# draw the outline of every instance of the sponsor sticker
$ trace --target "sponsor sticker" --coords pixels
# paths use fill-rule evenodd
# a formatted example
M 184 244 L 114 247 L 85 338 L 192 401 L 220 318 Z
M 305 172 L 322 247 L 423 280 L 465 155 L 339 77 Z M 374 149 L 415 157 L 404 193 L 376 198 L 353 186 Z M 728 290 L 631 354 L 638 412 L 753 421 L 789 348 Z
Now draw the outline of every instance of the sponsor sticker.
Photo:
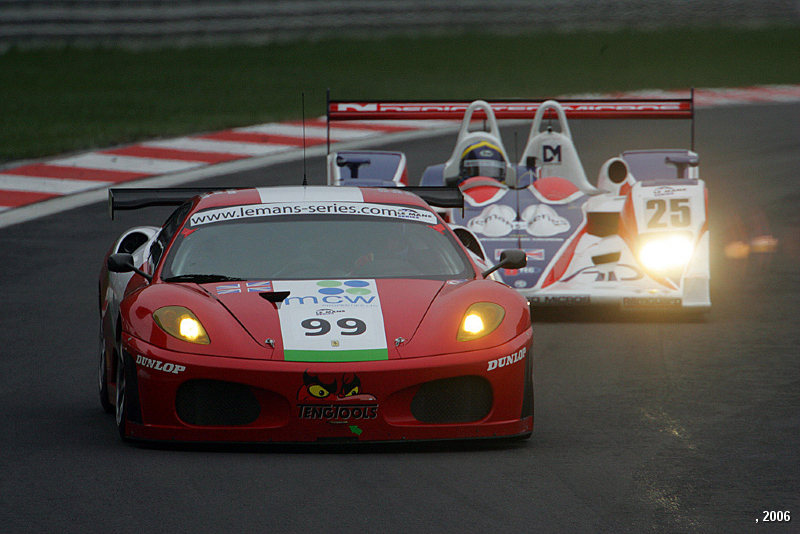
M 217 295 L 234 294 L 257 292 L 271 292 L 272 290 L 271 282 L 267 281 L 249 281 L 247 282 L 238 282 L 218 285 L 215 287 Z
M 142 355 L 137 355 L 136 364 L 144 368 L 148 368 L 163 372 L 165 373 L 178 374 L 186 370 L 185 366 L 148 358 Z
M 551 237 L 558 234 L 563 233 L 571 229 L 570 222 L 565 218 L 559 215 L 555 209 L 544 204 L 530 206 L 523 211 L 521 216 L 525 231 L 529 234 L 535 237 Z
M 378 412 L 378 404 L 350 405 L 316 405 L 300 404 L 298 406 L 300 419 L 323 420 L 332 423 L 338 422 L 345 423 L 351 420 L 367 420 L 377 418 Z
M 492 371 L 496 369 L 505 367 L 513 364 L 518 362 L 522 360 L 526 357 L 527 350 L 526 346 L 514 353 L 494 360 L 490 360 L 488 363 L 487 371 Z
M 350 215 L 386 217 L 412 221 L 416 221 L 431 225 L 437 224 L 437 220 L 434 214 L 427 210 L 419 208 L 383 204 L 341 201 L 341 202 L 320 201 L 316 202 L 286 202 L 246 205 L 212 209 L 193 214 L 189 221 L 189 226 L 196 227 L 206 224 L 261 217 L 289 215 Z
M 325 421 L 332 424 L 346 424 L 352 421 L 377 419 L 378 415 L 379 405 L 376 398 L 371 394 L 363 392 L 360 377 L 353 373 L 346 373 L 338 375 L 318 375 L 306 371 L 303 375 L 303 383 L 297 394 L 298 419 Z
M 331 111 L 338 113 L 450 113 L 460 117 L 466 110 L 469 104 L 458 102 L 415 102 L 411 103 L 397 102 L 337 102 L 331 104 Z M 636 112 L 687 112 L 686 105 L 680 101 L 642 101 L 628 102 L 599 101 L 583 103 L 562 103 L 562 107 L 567 113 Z M 535 113 L 542 104 L 539 102 L 492 102 L 491 106 L 496 115 L 508 112 L 530 114 Z
M 284 346 L 284 358 L 288 361 L 323 362 L 342 362 L 388 360 L 388 353 L 381 305 L 375 280 L 345 279 L 341 280 L 281 281 L 272 282 L 276 291 L 290 291 L 278 311 Z
M 588 295 L 562 296 L 533 296 L 528 299 L 532 304 L 555 305 L 586 305 L 591 303 L 591 297 Z
M 523 249 L 526 255 L 528 261 L 545 261 L 545 249 Z M 496 248 L 494 252 L 494 257 L 495 261 L 499 261 L 501 254 L 504 251 L 500 248 Z
M 682 303 L 681 298 L 675 297 L 625 297 L 623 300 L 623 306 L 628 307 L 680 307 Z
M 592 277 L 594 282 L 604 282 L 635 281 L 643 278 L 643 273 L 635 266 L 621 263 L 616 265 L 614 270 L 608 271 L 602 271 L 593 266 L 585 267 L 563 278 L 561 282 L 567 282 L 572 280 L 579 276 L 583 278 Z

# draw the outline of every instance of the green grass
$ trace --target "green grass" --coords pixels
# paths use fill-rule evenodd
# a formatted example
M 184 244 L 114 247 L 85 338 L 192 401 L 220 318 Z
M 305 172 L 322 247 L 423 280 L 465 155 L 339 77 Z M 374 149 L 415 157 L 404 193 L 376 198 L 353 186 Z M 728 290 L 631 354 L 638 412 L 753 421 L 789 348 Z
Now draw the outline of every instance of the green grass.
M 133 50 L 104 48 L 11 49 L 0 55 L 0 163 L 135 141 L 301 117 L 301 92 L 305 92 L 306 116 L 324 115 L 325 89 L 330 88 L 335 99 L 364 99 L 544 97 L 575 92 L 628 90 L 646 88 L 730 87 L 760 84 L 800 83 L 800 29 L 794 26 L 753 30 L 702 29 L 644 32 L 541 33 L 526 35 L 456 35 L 429 37 L 391 37 L 375 40 L 327 40 L 303 43 Z

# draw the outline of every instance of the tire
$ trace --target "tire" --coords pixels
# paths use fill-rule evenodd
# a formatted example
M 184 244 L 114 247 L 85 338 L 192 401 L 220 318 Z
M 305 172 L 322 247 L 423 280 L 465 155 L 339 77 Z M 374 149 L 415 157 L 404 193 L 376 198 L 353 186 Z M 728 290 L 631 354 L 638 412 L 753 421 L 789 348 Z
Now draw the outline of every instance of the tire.
M 98 386 L 100 402 L 103 409 L 106 413 L 115 413 L 115 407 L 109 400 L 109 389 L 107 377 L 107 367 L 105 347 L 102 339 L 100 340 L 100 356 L 98 368 Z
M 126 368 L 122 351 L 117 350 L 116 380 L 115 415 L 116 425 L 120 436 L 123 440 L 127 440 L 126 431 L 126 427 L 128 416 L 128 395 L 127 386 L 128 382 Z

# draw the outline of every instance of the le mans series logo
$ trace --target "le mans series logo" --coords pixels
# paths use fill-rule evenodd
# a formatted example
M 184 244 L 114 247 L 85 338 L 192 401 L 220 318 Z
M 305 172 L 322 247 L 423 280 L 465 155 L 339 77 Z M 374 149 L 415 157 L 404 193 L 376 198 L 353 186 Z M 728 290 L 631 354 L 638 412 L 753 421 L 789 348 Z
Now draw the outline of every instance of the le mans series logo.
M 379 406 L 375 396 L 363 392 L 360 378 L 353 373 L 335 374 L 322 374 L 316 375 L 305 371 L 303 375 L 303 383 L 297 392 L 298 408 L 298 415 L 299 419 L 324 421 L 333 424 L 343 424 L 367 420 L 377 419 Z

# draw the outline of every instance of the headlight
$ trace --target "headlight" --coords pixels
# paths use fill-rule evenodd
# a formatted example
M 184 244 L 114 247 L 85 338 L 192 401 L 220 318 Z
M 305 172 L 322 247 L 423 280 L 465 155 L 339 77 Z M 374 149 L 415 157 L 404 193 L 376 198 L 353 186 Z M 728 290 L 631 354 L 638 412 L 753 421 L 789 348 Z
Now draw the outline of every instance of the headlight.
M 168 306 L 157 309 L 153 314 L 153 317 L 158 326 L 167 333 L 181 340 L 193 343 L 202 344 L 209 344 L 210 340 L 203 326 L 194 314 L 187 308 L 180 306 Z
M 466 312 L 461 322 L 457 337 L 457 341 L 467 341 L 481 338 L 487 335 L 496 329 L 500 324 L 504 318 L 505 312 L 503 308 L 495 303 L 485 302 L 480 302 L 471 305 Z
M 679 269 L 683 269 L 688 263 L 693 252 L 693 243 L 690 236 L 686 234 L 655 234 L 644 242 L 639 251 L 639 258 L 643 266 L 650 270 L 660 272 Z

